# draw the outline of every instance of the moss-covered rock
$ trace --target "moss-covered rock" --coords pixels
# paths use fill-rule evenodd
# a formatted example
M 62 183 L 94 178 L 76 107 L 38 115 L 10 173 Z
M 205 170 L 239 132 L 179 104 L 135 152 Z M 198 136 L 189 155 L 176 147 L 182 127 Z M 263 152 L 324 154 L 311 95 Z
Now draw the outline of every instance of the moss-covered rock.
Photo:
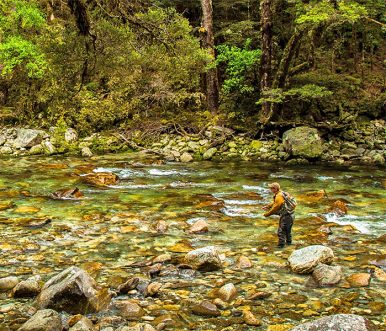
M 283 135 L 283 145 L 286 151 L 293 156 L 307 158 L 307 159 L 312 158 L 311 159 L 320 157 L 323 151 L 322 141 L 317 130 L 313 128 L 302 126 L 286 131 Z

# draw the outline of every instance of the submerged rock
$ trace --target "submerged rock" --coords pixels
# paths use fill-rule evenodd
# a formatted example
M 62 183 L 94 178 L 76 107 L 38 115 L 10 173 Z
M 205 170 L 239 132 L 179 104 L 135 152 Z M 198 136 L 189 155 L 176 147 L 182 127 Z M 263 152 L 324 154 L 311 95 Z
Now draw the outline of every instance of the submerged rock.
M 234 285 L 235 284 L 230 283 L 221 287 L 218 291 L 218 296 L 222 301 L 229 302 L 233 300 L 237 295 L 237 290 Z
M 40 310 L 35 313 L 31 318 L 18 329 L 18 331 L 57 331 L 62 330 L 63 327 L 61 318 L 58 312 L 54 310 L 50 309 L 43 309 L 45 310 Z
M 220 316 L 221 314 L 216 305 L 208 301 L 202 301 L 201 303 L 193 305 L 191 309 L 193 313 L 193 314 L 203 316 Z
M 305 274 L 313 272 L 316 267 L 319 263 L 329 264 L 333 261 L 334 257 L 333 251 L 328 247 L 320 245 L 313 245 L 297 250 L 292 253 L 288 259 L 292 271 L 301 274 Z
M 37 303 L 40 308 L 51 308 L 60 311 L 65 311 L 72 314 L 84 314 L 93 312 L 97 312 L 104 308 L 110 302 L 110 296 L 97 288 L 96 282 L 82 269 L 75 267 L 70 267 L 52 278 L 45 283 L 40 294 L 36 299 Z
M 65 189 L 61 189 L 51 194 L 51 197 L 54 199 L 78 199 L 84 197 L 83 193 L 76 187 L 77 188 Z
M 290 329 L 290 331 L 341 331 L 376 331 L 378 330 L 374 324 L 368 319 L 358 315 L 350 314 L 336 314 L 338 315 L 327 316 L 311 322 L 305 323 Z
M 321 263 L 319 263 L 314 270 L 312 274 L 313 279 L 314 279 L 319 286 L 331 286 L 339 283 L 342 278 L 343 273 L 342 271 L 342 267 L 338 266 L 329 266 L 325 264 Z
M 99 173 L 94 173 L 88 174 L 82 177 L 85 182 L 91 184 L 99 186 L 104 186 L 116 184 L 119 180 L 119 178 L 116 174 L 108 172 L 97 172 Z
M 212 271 L 220 269 L 222 266 L 221 260 L 218 253 L 217 249 L 213 246 L 209 246 L 191 251 L 185 256 L 185 262 L 189 265 L 198 270 L 203 271 Z
M 370 282 L 370 274 L 366 273 L 355 273 L 357 274 L 353 274 L 346 278 L 349 283 L 351 287 L 364 287 L 369 286 Z

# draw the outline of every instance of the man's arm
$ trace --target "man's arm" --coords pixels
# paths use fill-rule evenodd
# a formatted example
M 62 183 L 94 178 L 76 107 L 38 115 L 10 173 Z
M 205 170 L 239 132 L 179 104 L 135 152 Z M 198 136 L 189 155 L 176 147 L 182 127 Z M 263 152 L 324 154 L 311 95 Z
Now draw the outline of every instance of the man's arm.
M 274 202 L 273 202 L 271 207 L 269 211 L 265 213 L 264 214 L 265 217 L 267 217 L 278 212 L 282 206 L 285 201 L 283 196 L 281 192 L 275 196 Z
M 263 210 L 267 210 L 271 209 L 274 203 L 275 202 L 272 202 L 268 204 L 263 206 L 262 208 Z

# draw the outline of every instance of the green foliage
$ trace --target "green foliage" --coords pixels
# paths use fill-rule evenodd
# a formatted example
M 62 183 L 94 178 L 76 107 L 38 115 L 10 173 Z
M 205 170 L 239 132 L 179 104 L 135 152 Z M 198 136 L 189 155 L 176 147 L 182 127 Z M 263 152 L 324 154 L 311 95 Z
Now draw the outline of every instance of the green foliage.
M 257 102 L 258 106 L 264 102 L 267 102 L 279 104 L 283 103 L 289 99 L 293 99 L 297 100 L 306 101 L 320 100 L 332 96 L 333 92 L 324 87 L 313 84 L 308 84 L 303 86 L 289 89 L 285 91 L 281 89 L 271 89 L 265 92 L 262 98 Z
M 338 1 L 338 9 L 335 9 L 331 1 L 327 0 L 322 0 L 324 1 L 312 2 L 308 6 L 301 7 L 303 12 L 299 14 L 295 21 L 299 25 L 313 26 L 317 26 L 323 23 L 335 20 L 346 20 L 352 23 L 357 21 L 364 16 L 369 15 L 365 7 L 355 2 L 347 1 Z
M 14 0 L 15 1 L 8 0 L 1 2 L 0 11 L 0 63 L 2 67 L 1 72 L 1 76 L 10 76 L 15 69 L 25 69 L 27 76 L 31 78 L 41 78 L 44 72 L 47 68 L 47 62 L 44 55 L 36 43 L 37 37 L 36 32 L 45 27 L 45 20 L 44 16 L 35 3 L 31 2 Z
M 218 53 L 215 63 L 217 65 L 224 63 L 226 64 L 226 71 L 225 69 L 226 78 L 223 83 L 222 90 L 225 95 L 229 94 L 234 91 L 237 91 L 243 94 L 247 94 L 251 93 L 256 89 L 247 80 L 247 75 L 254 69 L 255 65 L 259 62 L 261 54 L 261 49 L 250 50 L 251 40 L 248 38 L 243 49 L 235 46 L 221 45 L 217 46 L 216 49 Z
M 40 51 L 37 46 L 19 36 L 11 36 L 2 43 L 0 43 L 0 62 L 2 65 L 1 75 L 6 76 L 10 75 L 16 67 L 23 65 L 27 72 L 28 77 L 33 78 L 40 78 L 43 76 L 44 72 L 47 67 L 47 63 L 44 56 Z

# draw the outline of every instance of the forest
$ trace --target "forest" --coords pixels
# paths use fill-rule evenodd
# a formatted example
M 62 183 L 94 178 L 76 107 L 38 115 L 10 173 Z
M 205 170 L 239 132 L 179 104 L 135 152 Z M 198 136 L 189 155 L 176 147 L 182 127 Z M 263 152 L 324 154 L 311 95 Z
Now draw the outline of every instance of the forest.
M 198 133 L 208 123 L 225 126 L 253 137 L 260 132 L 302 124 L 329 130 L 351 127 L 355 122 L 384 118 L 386 94 L 386 3 L 382 0 L 263 0 L 259 1 L 241 0 L 142 0 L 129 1 L 115 0 L 1 0 L 0 5 L 0 119 L 3 125 L 26 125 L 34 127 L 47 128 L 63 122 L 79 131 L 81 135 L 112 129 L 126 130 L 152 127 L 163 132 L 171 132 L 177 128 L 190 133 Z

